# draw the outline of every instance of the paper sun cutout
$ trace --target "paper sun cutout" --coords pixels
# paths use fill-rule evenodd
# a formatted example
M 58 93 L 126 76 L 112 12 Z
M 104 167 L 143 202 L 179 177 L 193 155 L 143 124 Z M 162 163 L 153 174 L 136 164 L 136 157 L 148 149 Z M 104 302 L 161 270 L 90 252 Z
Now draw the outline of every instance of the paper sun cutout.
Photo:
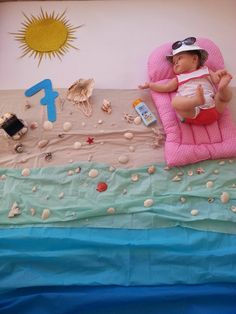
M 20 47 L 23 51 L 22 57 L 27 55 L 32 56 L 39 59 L 39 66 L 43 57 L 49 57 L 50 59 L 53 57 L 57 57 L 60 59 L 70 48 L 79 49 L 71 44 L 76 38 L 74 35 L 76 29 L 77 29 L 84 25 L 73 27 L 65 16 L 65 10 L 61 15 L 53 13 L 49 14 L 41 9 L 41 14 L 37 16 L 33 16 L 29 17 L 23 13 L 26 20 L 22 23 L 23 27 L 20 31 L 16 33 L 12 33 L 15 37 L 15 39 L 21 43 Z

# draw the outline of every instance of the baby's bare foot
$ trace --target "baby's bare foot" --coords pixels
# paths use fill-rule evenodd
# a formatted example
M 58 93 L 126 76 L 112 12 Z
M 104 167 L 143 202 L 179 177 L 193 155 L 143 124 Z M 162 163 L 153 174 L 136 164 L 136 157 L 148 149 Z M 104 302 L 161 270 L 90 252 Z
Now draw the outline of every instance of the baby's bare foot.
M 203 89 L 201 85 L 199 85 L 196 90 L 195 98 L 196 100 L 196 105 L 203 105 L 205 103 L 205 99 Z
M 229 84 L 232 79 L 232 76 L 228 73 L 222 76 L 218 85 L 218 91 L 222 91 L 227 87 L 228 87 Z

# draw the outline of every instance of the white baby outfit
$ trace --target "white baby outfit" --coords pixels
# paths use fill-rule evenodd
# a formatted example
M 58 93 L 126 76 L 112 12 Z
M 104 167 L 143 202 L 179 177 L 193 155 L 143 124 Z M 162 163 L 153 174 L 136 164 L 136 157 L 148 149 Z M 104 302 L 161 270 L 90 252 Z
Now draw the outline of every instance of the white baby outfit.
M 204 66 L 197 70 L 189 73 L 186 73 L 180 74 L 176 76 L 178 81 L 178 88 L 177 95 L 191 97 L 195 95 L 197 87 L 200 85 L 202 86 L 204 92 L 205 102 L 204 104 L 197 107 L 195 107 L 195 113 L 196 111 L 195 118 L 199 113 L 201 108 L 202 109 L 207 109 L 215 107 L 214 97 L 215 93 L 215 89 L 213 84 L 210 79 L 210 75 L 208 67 Z

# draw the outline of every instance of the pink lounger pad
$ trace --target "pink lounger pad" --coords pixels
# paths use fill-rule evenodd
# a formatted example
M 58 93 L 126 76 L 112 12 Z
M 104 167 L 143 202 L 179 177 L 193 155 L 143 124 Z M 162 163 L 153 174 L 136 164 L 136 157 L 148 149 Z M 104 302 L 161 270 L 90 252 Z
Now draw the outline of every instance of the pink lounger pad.
M 171 104 L 171 100 L 175 93 L 159 93 L 151 91 L 152 97 L 159 114 L 166 134 L 165 151 L 165 158 L 168 166 L 181 166 L 194 163 L 201 161 L 210 159 L 231 158 L 236 156 L 236 127 L 233 122 L 231 117 L 230 110 L 227 108 L 218 121 L 206 126 L 198 126 L 181 123 L 174 110 Z M 171 43 L 168 43 L 155 50 L 150 56 L 148 62 L 148 71 L 151 82 L 159 81 L 164 83 L 169 79 L 173 78 L 174 74 L 171 66 L 165 57 L 171 50 Z M 224 67 L 223 59 L 219 49 L 212 41 L 203 38 L 198 40 L 197 44 L 208 51 L 209 58 L 206 64 L 212 70 L 216 70 Z

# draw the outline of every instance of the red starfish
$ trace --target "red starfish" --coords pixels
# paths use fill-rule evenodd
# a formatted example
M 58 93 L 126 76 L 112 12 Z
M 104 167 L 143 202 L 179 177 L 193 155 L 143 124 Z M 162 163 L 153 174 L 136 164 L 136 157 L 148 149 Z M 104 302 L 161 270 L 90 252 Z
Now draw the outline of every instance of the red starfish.
M 86 141 L 89 145 L 94 144 L 94 138 L 92 137 L 88 137 L 87 141 Z

